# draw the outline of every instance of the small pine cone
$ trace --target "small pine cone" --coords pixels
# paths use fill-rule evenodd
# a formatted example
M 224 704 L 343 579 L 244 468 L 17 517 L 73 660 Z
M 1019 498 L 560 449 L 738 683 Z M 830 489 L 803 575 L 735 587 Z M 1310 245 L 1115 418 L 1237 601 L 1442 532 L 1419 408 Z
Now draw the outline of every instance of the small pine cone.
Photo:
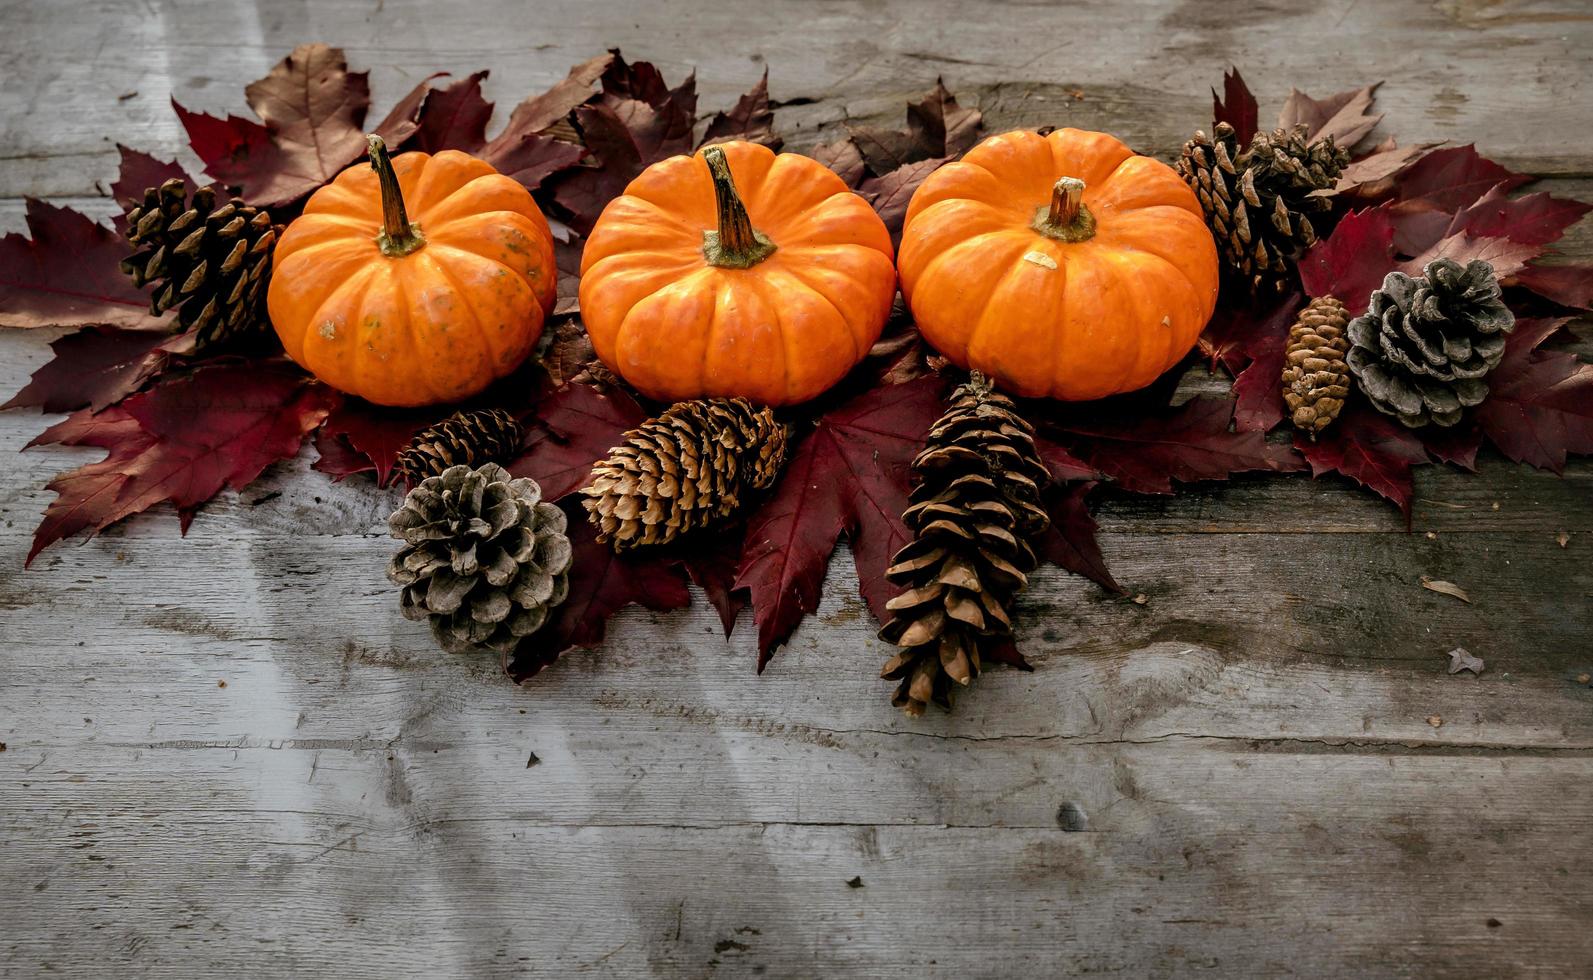
M 625 434 L 622 443 L 594 467 L 592 479 L 582 491 L 591 522 L 598 528 L 598 537 L 618 551 L 641 545 L 665 544 L 688 532 L 720 522 L 736 513 L 751 494 L 772 485 L 784 461 L 788 431 L 769 408 L 757 409 L 744 398 L 683 401 Z
M 1464 408 L 1480 404 L 1489 393 L 1484 378 L 1500 361 L 1516 319 L 1501 298 L 1501 289 L 1490 263 L 1474 259 L 1465 266 L 1446 258 L 1428 263 L 1419 279 L 1392 271 L 1371 295 L 1367 312 L 1349 322 L 1347 332 L 1351 345 L 1346 360 L 1372 406 L 1413 428 L 1430 423 L 1450 427 L 1460 421 Z
M 1349 393 L 1353 377 L 1344 359 L 1350 344 L 1345 330 L 1349 317 L 1343 304 L 1333 296 L 1313 299 L 1301 313 L 1290 331 L 1282 376 L 1282 395 L 1295 427 L 1310 434 L 1312 439 L 1336 420 Z
M 887 604 L 892 617 L 879 632 L 881 638 L 903 649 L 882 668 L 881 677 L 899 682 L 892 702 L 911 716 L 921 715 L 930 700 L 950 709 L 952 681 L 966 686 L 981 670 L 982 654 L 1010 636 L 1010 608 L 1037 562 L 1029 542 L 1047 528 L 1050 520 L 1038 500 L 1049 475 L 1037 454 L 1030 425 L 1021 418 L 1013 402 L 977 373 L 953 393 L 948 409 L 936 423 L 912 466 L 918 481 L 902 519 L 916 536 L 894 556 L 885 578 L 905 589 Z
M 1330 137 L 1307 143 L 1305 125 L 1255 134 L 1249 146 L 1241 150 L 1231 124 L 1218 123 L 1211 138 L 1201 131 L 1186 143 L 1175 167 L 1197 195 L 1226 264 L 1254 290 L 1286 288 L 1298 257 L 1318 240 L 1311 216 L 1331 211 L 1331 200 L 1312 193 L 1333 187 L 1350 158 Z
M 388 521 L 391 534 L 405 543 L 389 564 L 388 578 L 402 588 L 401 612 L 407 620 L 428 620 L 442 649 L 455 653 L 485 648 L 506 652 L 545 623 L 550 610 L 566 599 L 572 554 L 563 510 L 542 500 L 539 486 L 528 478 L 513 479 L 503 468 L 491 463 L 477 469 L 460 464 L 421 482 Z
M 153 285 L 151 311 L 156 317 L 177 306 L 181 330 L 195 332 L 195 348 L 203 348 L 260 330 L 268 322 L 265 303 L 274 247 L 281 228 L 272 224 L 270 214 L 234 198 L 218 205 L 214 187 L 201 187 L 189 198 L 184 181 L 174 177 L 157 188 L 146 189 L 144 201 L 127 212 L 127 239 L 136 249 L 120 266 L 138 287 Z
M 413 486 L 456 465 L 478 467 L 486 463 L 506 464 L 516 455 L 524 440 L 524 428 L 510 413 L 501 409 L 460 412 L 416 434 L 408 447 L 397 456 L 393 470 L 403 477 L 407 485 Z

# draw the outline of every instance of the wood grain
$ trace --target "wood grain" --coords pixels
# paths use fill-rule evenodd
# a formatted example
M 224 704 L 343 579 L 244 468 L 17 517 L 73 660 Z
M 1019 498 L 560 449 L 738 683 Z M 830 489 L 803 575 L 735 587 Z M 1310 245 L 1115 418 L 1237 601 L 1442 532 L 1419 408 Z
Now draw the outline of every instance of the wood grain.
M 207 507 L 185 539 L 162 508 L 20 568 L 52 474 L 97 454 L 21 448 L 45 420 L 17 411 L 0 419 L 0 976 L 1048 977 L 1052 976 L 1585 977 L 1593 967 L 1593 685 L 1593 463 L 1573 462 L 1563 479 L 1486 457 L 1478 475 L 1422 468 L 1411 531 L 1387 504 L 1338 480 L 1244 478 L 1167 498 L 1101 497 L 1102 550 L 1136 602 L 1048 568 L 1022 600 L 1020 639 L 1035 671 L 991 670 L 950 714 L 904 720 L 873 673 L 884 657 L 844 548 L 832 565 L 822 606 L 760 678 L 749 630 L 725 640 L 706 603 L 675 614 L 621 613 L 601 649 L 575 653 L 522 689 L 481 660 L 448 656 L 399 616 L 383 575 L 392 493 L 310 472 L 306 455 Z M 1319 94 L 1386 77 L 1378 104 L 1401 139 L 1473 140 L 1504 163 L 1550 176 L 1536 188 L 1593 200 L 1593 21 L 1579 2 L 990 4 L 839 1 L 746 8 L 694 0 L 667 5 L 478 2 L 443 13 L 415 0 L 376 4 L 5 4 L 0 42 L 0 228 L 19 228 L 23 194 L 47 194 L 106 218 L 117 139 L 168 156 L 182 150 L 168 95 L 210 112 L 240 109 L 240 88 L 303 39 L 338 43 L 371 72 L 379 110 L 430 70 L 492 68 L 488 95 L 508 105 L 610 44 L 680 75 L 697 67 L 706 111 L 727 105 L 768 66 L 782 124 L 799 147 L 858 119 L 890 119 L 938 73 L 997 128 L 1057 121 L 1110 129 L 1164 157 L 1210 112 L 1206 87 L 1237 62 L 1271 116 L 1292 82 Z M 48 355 L 49 331 L 0 334 L 0 390 L 13 392 Z M 1486 660 L 1482 676 L 1444 672 L 1455 645 Z M 1568 256 L 1593 258 L 1593 221 L 1561 243 Z M 1423 574 L 1463 585 L 1471 605 L 1421 588 Z

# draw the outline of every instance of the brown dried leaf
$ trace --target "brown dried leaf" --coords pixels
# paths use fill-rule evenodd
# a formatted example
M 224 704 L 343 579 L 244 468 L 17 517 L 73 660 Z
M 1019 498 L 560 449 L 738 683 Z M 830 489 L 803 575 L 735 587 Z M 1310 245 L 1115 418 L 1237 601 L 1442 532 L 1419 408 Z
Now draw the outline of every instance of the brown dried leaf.
M 1433 579 L 1423 574 L 1420 578 L 1420 585 L 1427 590 L 1447 595 L 1469 604 L 1471 600 L 1464 589 L 1452 582 Z
M 1475 675 L 1479 675 L 1486 668 L 1483 659 L 1472 655 L 1463 648 L 1457 647 L 1446 654 L 1450 659 L 1448 674 L 1455 674 L 1468 669 Z

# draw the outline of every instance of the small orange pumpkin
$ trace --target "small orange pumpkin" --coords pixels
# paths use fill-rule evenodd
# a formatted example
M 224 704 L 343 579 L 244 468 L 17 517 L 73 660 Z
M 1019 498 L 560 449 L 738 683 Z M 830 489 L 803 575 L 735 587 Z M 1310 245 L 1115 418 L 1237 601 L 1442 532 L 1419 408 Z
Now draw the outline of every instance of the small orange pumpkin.
M 1086 400 L 1141 388 L 1180 361 L 1194 344 L 1215 308 L 1218 288 L 1217 251 L 1194 194 L 1169 166 L 1140 155 L 1107 134 L 1063 128 L 1045 136 L 1025 131 L 993 136 L 927 178 L 914 194 L 906 216 L 898 265 L 903 293 L 925 338 L 956 365 L 984 372 L 1009 391 L 1027 397 Z
M 893 302 L 896 281 L 891 240 L 882 220 L 834 172 L 806 156 L 776 153 L 756 143 L 734 141 L 652 164 L 606 207 L 584 247 L 580 293 L 582 315 L 599 359 L 644 394 L 663 402 L 710 396 L 741 396 L 770 406 L 809 400 L 832 386 L 863 358 L 880 334 Z
M 521 364 L 532 351 L 555 300 L 556 278 L 552 238 L 546 221 L 527 189 L 485 162 L 458 151 L 404 153 L 390 160 L 381 138 L 371 136 L 370 166 L 351 166 L 314 194 L 277 243 L 268 301 L 271 320 L 290 358 L 329 385 L 381 405 L 411 406 L 452 402 L 474 395 Z

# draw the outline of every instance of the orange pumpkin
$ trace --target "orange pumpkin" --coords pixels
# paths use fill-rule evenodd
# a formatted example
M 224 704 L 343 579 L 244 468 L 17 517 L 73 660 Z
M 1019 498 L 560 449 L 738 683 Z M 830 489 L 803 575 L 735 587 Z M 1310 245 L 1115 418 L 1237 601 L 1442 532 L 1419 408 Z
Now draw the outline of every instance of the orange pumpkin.
M 1086 400 L 1142 388 L 1181 360 L 1194 345 L 1215 307 L 1219 285 L 1216 248 L 1194 194 L 1169 166 L 1139 155 L 1110 135 L 1062 128 L 1045 137 L 1030 131 L 993 136 L 927 178 L 912 197 L 905 222 L 898 266 L 904 296 L 924 337 L 955 364 L 984 372 L 1009 391 L 1027 397 Z
M 521 364 L 532 351 L 555 300 L 556 274 L 550 228 L 527 189 L 483 161 L 457 151 L 406 153 L 390 160 L 381 138 L 372 136 L 370 166 L 352 166 L 314 194 L 276 246 L 268 302 L 270 318 L 290 358 L 332 387 L 382 405 L 411 406 L 452 402 L 474 395 Z
M 773 406 L 811 400 L 840 380 L 877 341 L 893 302 L 896 283 L 891 240 L 882 220 L 835 173 L 809 158 L 738 140 L 662 161 L 648 168 L 605 208 L 584 248 L 580 293 L 581 311 L 596 352 L 603 362 L 646 395 L 665 402 L 708 396 L 739 396 Z

